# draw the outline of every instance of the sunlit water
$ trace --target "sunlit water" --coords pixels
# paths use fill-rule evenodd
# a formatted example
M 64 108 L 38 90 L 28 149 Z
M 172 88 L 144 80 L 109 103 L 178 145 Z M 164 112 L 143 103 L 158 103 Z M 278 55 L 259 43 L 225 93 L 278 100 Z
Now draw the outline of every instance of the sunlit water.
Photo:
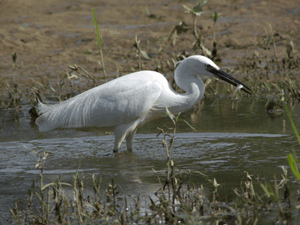
M 39 171 L 35 167 L 37 160 L 36 152 L 43 151 L 49 152 L 45 170 L 45 182 L 53 182 L 59 175 L 62 181 L 72 183 L 74 174 L 78 171 L 85 175 L 85 186 L 87 191 L 91 191 L 92 183 L 91 175 L 94 174 L 102 178 L 103 190 L 112 177 L 118 185 L 122 195 L 152 194 L 159 188 L 158 175 L 163 175 L 166 170 L 166 151 L 162 144 L 163 135 L 156 137 L 158 132 L 157 127 L 163 128 L 171 134 L 172 130 L 167 129 L 173 125 L 169 118 L 164 118 L 151 123 L 140 129 L 135 139 L 133 152 L 126 152 L 125 142 L 117 155 L 112 154 L 114 136 L 105 134 L 72 130 L 57 130 L 46 133 L 40 133 L 36 126 L 31 126 L 29 116 L 21 116 L 20 125 L 10 121 L 10 114 L 2 113 L 2 120 L 0 141 L 0 206 L 1 216 L 7 215 L 15 200 L 27 198 L 27 189 L 31 186 L 33 178 L 38 180 Z M 270 115 L 266 112 L 264 103 L 240 103 L 219 99 L 215 100 L 206 100 L 204 105 L 196 112 L 184 113 L 181 117 L 197 129 L 194 133 L 184 122 L 179 121 L 174 146 L 172 152 L 172 156 L 177 168 L 183 171 L 199 171 L 218 181 L 221 185 L 219 189 L 222 198 L 229 200 L 234 198 L 233 188 L 238 188 L 246 170 L 257 177 L 272 180 L 275 173 L 279 180 L 281 172 L 280 166 L 287 166 L 286 156 L 293 150 L 298 151 L 298 146 L 287 119 L 285 115 L 279 116 Z M 209 185 L 206 178 L 196 173 L 192 173 L 192 180 L 197 184 Z M 299 107 L 294 107 L 293 116 L 297 126 L 299 117 Z M 26 113 L 28 107 L 23 110 Z

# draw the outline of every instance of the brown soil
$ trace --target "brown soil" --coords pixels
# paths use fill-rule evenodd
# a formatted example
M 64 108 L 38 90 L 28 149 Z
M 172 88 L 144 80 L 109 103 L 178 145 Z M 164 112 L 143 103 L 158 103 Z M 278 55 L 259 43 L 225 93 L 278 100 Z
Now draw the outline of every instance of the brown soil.
M 197 1 L 171 0 L 137 1 L 133 0 L 123 1 L 112 0 L 108 1 L 96 0 L 85 1 L 73 0 L 53 0 L 43 1 L 21 0 L 0 0 L 0 93 L 4 93 L 7 86 L 11 81 L 14 74 L 17 83 L 24 87 L 39 86 L 35 83 L 45 79 L 55 81 L 69 70 L 68 65 L 78 64 L 95 76 L 102 77 L 99 54 L 91 9 L 94 8 L 99 26 L 99 31 L 103 38 L 103 53 L 108 75 L 113 77 L 133 71 L 138 69 L 138 60 L 133 47 L 135 35 L 141 40 L 141 48 L 149 54 L 150 60 L 142 59 L 142 69 L 159 70 L 166 73 L 167 61 L 172 62 L 172 58 L 185 51 L 189 54 L 202 54 L 201 50 L 193 50 L 192 45 L 195 40 L 191 30 L 179 35 L 175 47 L 167 39 L 173 29 L 180 21 L 184 21 L 192 28 L 192 15 L 184 13 L 183 3 L 191 8 Z M 201 26 L 206 48 L 212 49 L 212 28 L 213 22 L 210 16 L 215 11 L 221 14 L 216 25 L 216 40 L 218 44 L 218 54 L 222 61 L 222 66 L 231 66 L 244 61 L 245 57 L 252 57 L 254 52 L 262 58 L 268 55 L 275 55 L 272 40 L 268 49 L 263 41 L 274 34 L 278 59 L 286 55 L 286 47 L 292 40 L 294 47 L 294 53 L 299 50 L 300 42 L 300 8 L 298 0 L 252 1 L 228 0 L 220 1 L 212 0 L 203 8 L 205 13 L 198 18 L 197 24 Z M 17 52 L 17 59 L 15 69 L 13 69 L 12 58 L 12 52 Z

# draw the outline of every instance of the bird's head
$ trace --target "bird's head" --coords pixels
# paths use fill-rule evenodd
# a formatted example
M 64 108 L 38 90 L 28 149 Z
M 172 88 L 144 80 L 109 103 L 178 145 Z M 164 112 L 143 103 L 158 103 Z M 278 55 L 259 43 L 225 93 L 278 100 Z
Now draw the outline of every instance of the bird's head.
M 249 94 L 252 94 L 252 90 L 241 82 L 228 74 L 219 68 L 213 61 L 206 57 L 201 55 L 195 55 L 187 58 L 180 62 L 179 67 L 188 74 L 192 76 L 202 76 L 215 77 L 223 80 L 235 86 L 238 86 L 242 90 Z

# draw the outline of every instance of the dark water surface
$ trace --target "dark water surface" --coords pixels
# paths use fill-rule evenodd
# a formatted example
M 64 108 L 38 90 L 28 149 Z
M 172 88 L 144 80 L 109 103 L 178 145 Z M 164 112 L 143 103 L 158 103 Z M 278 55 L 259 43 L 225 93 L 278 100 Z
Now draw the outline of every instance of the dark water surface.
M 30 119 L 26 113 L 28 106 L 23 109 L 27 117 L 21 116 L 21 120 L 19 125 L 12 122 L 9 113 L 2 113 L 0 140 L 0 210 L 2 218 L 7 215 L 15 200 L 27 198 L 27 190 L 31 186 L 33 178 L 38 180 L 39 171 L 35 167 L 37 156 L 35 152 L 44 151 L 49 152 L 45 170 L 45 183 L 52 182 L 59 176 L 63 182 L 73 183 L 73 177 L 76 171 L 85 174 L 85 190 L 92 191 L 92 174 L 102 177 L 103 189 L 107 188 L 105 184 L 113 178 L 118 185 L 123 195 L 151 194 L 159 188 L 157 174 L 163 175 L 166 170 L 166 152 L 162 144 L 162 136 L 156 137 L 158 131 L 156 127 L 171 127 L 172 123 L 169 118 L 164 118 L 151 123 L 140 129 L 135 139 L 133 152 L 127 152 L 124 143 L 117 155 L 105 156 L 112 152 L 114 136 L 105 134 L 72 130 L 57 130 L 46 133 L 39 133 L 37 127 L 30 125 Z M 226 99 L 218 99 L 212 100 L 206 99 L 201 107 L 197 110 L 183 114 L 181 118 L 186 120 L 196 128 L 195 133 L 183 122 L 179 122 L 172 156 L 177 168 L 183 171 L 200 171 L 211 178 L 215 178 L 221 185 L 219 189 L 220 197 L 229 200 L 234 198 L 233 188 L 238 188 L 246 170 L 252 175 L 272 180 L 275 173 L 279 180 L 281 172 L 281 166 L 288 166 L 286 156 L 293 150 L 300 152 L 297 143 L 285 114 L 278 116 L 268 114 L 265 109 L 265 103 L 226 101 Z M 196 184 L 208 185 L 205 178 L 193 172 L 192 179 Z M 299 126 L 299 108 L 297 105 L 292 112 L 297 128 Z

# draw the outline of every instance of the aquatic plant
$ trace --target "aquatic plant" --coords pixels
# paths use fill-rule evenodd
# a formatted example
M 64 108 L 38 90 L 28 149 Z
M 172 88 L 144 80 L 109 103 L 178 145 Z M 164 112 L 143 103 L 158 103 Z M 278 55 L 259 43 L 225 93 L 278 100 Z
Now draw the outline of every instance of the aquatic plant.
M 28 189 L 28 196 L 27 200 L 16 201 L 15 205 L 11 210 L 11 222 L 18 224 L 72 224 L 76 223 L 85 224 L 101 223 L 108 224 L 139 224 L 143 223 L 152 224 L 200 224 L 233 223 L 238 225 L 251 224 L 259 224 L 264 217 L 271 215 L 270 221 L 281 223 L 290 223 L 293 219 L 291 215 L 298 217 L 294 213 L 297 208 L 296 202 L 292 199 L 288 183 L 287 169 L 282 167 L 282 177 L 280 181 L 274 176 L 273 184 L 255 179 L 248 172 L 244 172 L 245 176 L 241 181 L 241 185 L 233 190 L 237 197 L 229 202 L 220 200 L 228 193 L 220 192 L 220 185 L 215 178 L 211 178 L 199 171 L 189 171 L 183 172 L 176 167 L 176 163 L 172 158 L 172 151 L 176 137 L 177 123 L 182 121 L 179 116 L 175 116 L 167 112 L 173 124 L 171 127 L 159 128 L 159 135 L 163 135 L 162 142 L 166 150 L 167 160 L 165 173 L 159 173 L 153 169 L 154 174 L 156 174 L 160 187 L 155 192 L 148 196 L 143 196 L 138 193 L 134 196 L 125 196 L 121 194 L 118 184 L 112 179 L 107 183 L 102 183 L 101 177 L 92 176 L 92 188 L 85 187 L 86 176 L 82 173 L 76 172 L 71 183 L 62 182 L 60 178 L 56 178 L 53 182 L 46 184 L 44 180 L 48 152 L 36 152 L 37 158 L 36 168 L 39 172 L 39 181 L 33 180 L 32 184 Z M 196 184 L 191 181 L 192 174 L 208 180 L 203 184 Z M 92 193 L 87 189 L 93 189 Z M 106 187 L 103 191 L 102 187 Z

